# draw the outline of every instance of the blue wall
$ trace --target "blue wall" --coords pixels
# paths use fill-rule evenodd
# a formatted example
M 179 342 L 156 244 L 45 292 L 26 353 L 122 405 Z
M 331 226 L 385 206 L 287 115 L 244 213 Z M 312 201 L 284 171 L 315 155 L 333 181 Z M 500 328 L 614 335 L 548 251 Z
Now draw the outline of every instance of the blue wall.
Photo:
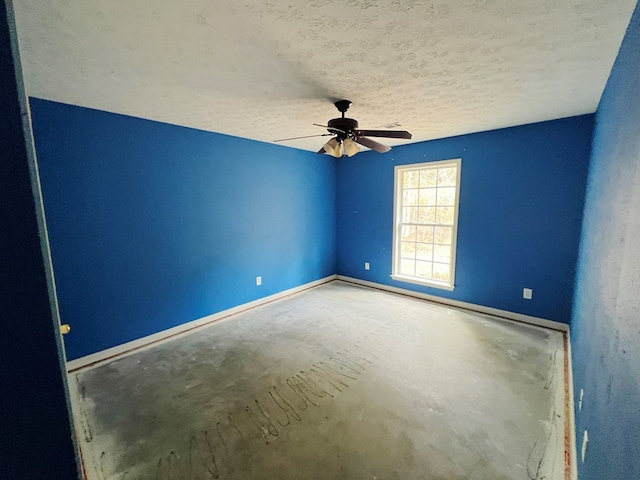
M 40 243 L 35 201 L 32 193 L 28 159 L 22 127 L 18 90 L 11 49 L 6 4 L 1 0 L 0 5 L 0 251 L 1 256 L 0 277 L 0 317 L 3 326 L 0 340 L 0 478 L 16 480 L 51 479 L 69 480 L 77 477 L 77 471 L 70 419 L 66 401 L 60 353 L 56 339 L 59 334 L 50 308 L 45 269 Z
M 283 147 L 37 99 L 30 100 L 62 320 L 73 327 L 66 339 L 67 358 L 74 359 L 336 273 L 335 272 L 335 159 Z M 262 276 L 263 286 L 254 285 L 257 275 Z
M 638 242 L 640 238 L 640 5 L 635 11 L 597 112 L 579 263 L 572 332 L 575 395 L 583 388 L 585 393 L 582 412 L 576 412 L 578 451 L 581 446 L 583 431 L 588 430 L 589 438 L 585 464 L 579 464 L 580 480 L 627 480 L 640 478 L 640 247 Z
M 576 117 L 402 146 L 383 156 L 369 151 L 337 163 L 337 268 L 339 274 L 477 304 L 562 322 L 569 322 L 587 173 L 593 115 Z M 391 280 L 392 252 L 394 165 L 462 158 L 462 164 L 455 288 L 453 292 Z M 521 294 L 524 287 L 533 288 L 533 300 L 524 300 Z M 370 262 L 372 270 L 364 271 L 364 262 Z

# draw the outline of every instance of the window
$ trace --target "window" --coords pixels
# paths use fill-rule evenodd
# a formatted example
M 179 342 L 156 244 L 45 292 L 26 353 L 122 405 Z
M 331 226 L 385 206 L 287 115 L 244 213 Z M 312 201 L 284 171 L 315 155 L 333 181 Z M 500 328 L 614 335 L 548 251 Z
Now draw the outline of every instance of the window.
M 393 268 L 392 279 L 450 290 L 454 289 L 455 260 L 461 160 L 456 159 L 395 167 L 395 178 Z

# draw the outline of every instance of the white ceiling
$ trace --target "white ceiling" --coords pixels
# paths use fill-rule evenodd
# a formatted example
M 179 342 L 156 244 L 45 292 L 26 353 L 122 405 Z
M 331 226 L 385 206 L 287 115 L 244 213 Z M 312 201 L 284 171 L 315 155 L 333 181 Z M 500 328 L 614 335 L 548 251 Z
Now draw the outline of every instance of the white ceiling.
M 361 128 L 377 128 L 396 122 L 413 134 L 413 142 L 594 112 L 637 0 L 453 0 L 434 3 L 422 0 L 246 0 L 240 1 L 204 0 L 14 0 L 25 82 L 31 96 L 269 142 L 279 138 L 326 133 L 314 125 L 340 115 L 330 102 L 343 97 L 354 101 L 348 115 L 359 120 Z M 325 142 L 321 137 L 283 143 L 289 146 L 316 151 Z M 392 146 L 408 140 L 383 141 Z

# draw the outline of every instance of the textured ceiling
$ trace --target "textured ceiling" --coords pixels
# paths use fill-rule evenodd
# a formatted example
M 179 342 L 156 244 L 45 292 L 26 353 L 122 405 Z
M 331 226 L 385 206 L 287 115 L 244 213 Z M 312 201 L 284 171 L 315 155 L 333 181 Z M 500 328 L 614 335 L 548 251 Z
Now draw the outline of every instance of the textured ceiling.
M 326 133 L 314 125 L 339 115 L 330 102 L 343 97 L 354 101 L 348 115 L 359 120 L 361 128 L 374 128 L 396 123 L 413 134 L 413 142 L 594 112 L 637 0 L 455 0 L 432 3 L 424 0 L 246 0 L 242 1 L 198 0 L 164 1 L 154 0 L 14 0 L 26 87 L 31 96 L 269 142 L 279 138 Z M 286 142 L 288 146 L 316 151 L 325 142 L 322 137 Z M 407 140 L 384 141 L 391 146 L 409 142 Z

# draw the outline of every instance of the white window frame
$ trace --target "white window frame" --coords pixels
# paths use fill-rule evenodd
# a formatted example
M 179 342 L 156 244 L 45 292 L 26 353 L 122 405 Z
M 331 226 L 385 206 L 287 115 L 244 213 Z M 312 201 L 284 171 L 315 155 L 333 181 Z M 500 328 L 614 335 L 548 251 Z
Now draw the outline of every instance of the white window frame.
M 428 162 L 417 164 L 397 165 L 394 170 L 394 214 L 393 237 L 393 252 L 392 273 L 391 277 L 395 280 L 453 291 L 455 287 L 455 272 L 456 260 L 459 204 L 461 172 L 461 158 L 455 159 Z M 452 229 L 450 265 L 449 275 L 450 281 L 448 282 L 414 276 L 403 275 L 399 273 L 401 261 L 401 247 L 402 215 L 403 175 L 405 171 L 413 171 L 423 169 L 433 169 L 447 167 L 452 165 L 457 169 L 454 214 Z M 418 225 L 429 225 L 439 226 L 435 223 Z

